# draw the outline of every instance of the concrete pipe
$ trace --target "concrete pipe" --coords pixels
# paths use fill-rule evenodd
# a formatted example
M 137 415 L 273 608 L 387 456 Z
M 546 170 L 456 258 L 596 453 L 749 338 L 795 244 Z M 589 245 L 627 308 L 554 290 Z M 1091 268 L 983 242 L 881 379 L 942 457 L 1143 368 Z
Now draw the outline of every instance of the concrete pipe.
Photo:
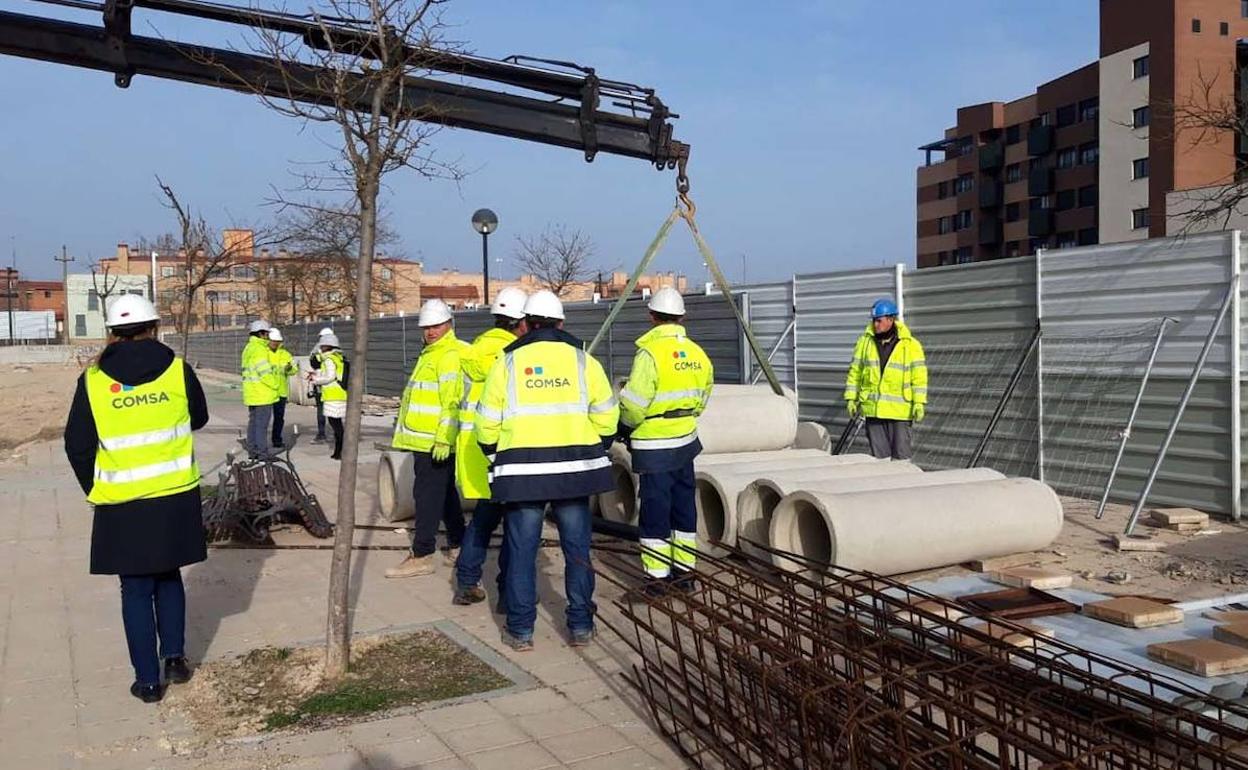
M 753 393 L 724 397 L 713 396 L 698 421 L 698 434 L 705 452 L 711 454 L 748 451 L 777 450 L 790 447 L 795 439 L 797 428 L 797 408 L 794 402 L 765 389 Z
M 610 521 L 634 525 L 638 523 L 638 506 L 639 480 L 637 475 L 632 472 L 630 452 L 622 444 L 616 443 L 610 447 L 608 454 L 612 462 L 612 473 L 615 484 L 614 490 L 598 494 L 598 515 Z
M 396 522 L 414 518 L 415 514 L 414 485 L 414 466 L 412 453 L 400 451 L 388 451 L 382 450 L 377 469 L 378 500 L 380 512 L 385 521 Z M 475 500 L 460 498 L 461 509 L 465 512 L 471 512 L 475 507 Z
M 299 371 L 288 378 L 289 390 L 288 402 L 299 405 L 312 405 L 316 402 L 312 396 L 312 385 L 308 381 L 306 376 L 312 372 L 308 356 L 295 356 L 293 360 Z
M 785 521 L 787 526 L 773 526 L 771 541 L 775 548 L 800 554 L 818 563 L 891 575 L 1046 548 L 1054 541 L 1061 531 L 1063 516 L 1060 500 L 1049 486 L 1030 479 L 1005 479 L 920 487 L 887 489 L 839 494 L 802 490 L 786 496 L 778 505 L 772 522 Z M 777 566 L 798 572 L 803 568 L 791 559 L 775 558 Z
M 832 447 L 832 440 L 827 428 L 817 422 L 798 422 L 793 448 L 798 449 L 814 449 L 829 452 Z
M 785 528 L 791 526 L 792 507 L 782 512 L 777 509 L 782 499 L 797 491 L 815 491 L 826 494 L 841 494 L 876 490 L 934 486 L 945 484 L 997 480 L 1006 478 L 1002 473 L 986 468 L 975 468 L 918 473 L 904 472 L 899 474 L 882 476 L 861 476 L 828 481 L 814 481 L 796 476 L 763 475 L 747 485 L 738 496 L 736 503 L 738 521 L 763 522 L 766 529 L 753 529 L 759 538 L 750 537 L 757 542 L 775 543 L 776 527 Z
M 738 536 L 767 544 L 767 522 L 743 520 L 737 507 L 738 498 L 744 488 L 763 476 L 808 484 L 864 476 L 882 476 L 907 473 L 922 474 L 921 469 L 909 463 L 873 461 L 869 463 L 839 464 L 826 462 L 834 458 L 827 456 L 824 461 L 780 461 L 776 463 L 755 463 L 718 466 L 695 471 L 695 496 L 698 512 L 698 527 L 700 540 L 704 546 L 716 538 L 728 545 L 736 545 Z M 748 551 L 750 546 L 741 544 Z
M 823 458 L 831 464 L 853 464 L 879 462 L 870 455 L 860 454 L 832 455 L 818 449 L 784 449 L 778 450 L 751 452 L 738 452 L 718 454 L 703 453 L 695 459 L 695 468 L 699 469 L 746 463 L 761 462 L 770 463 L 777 460 L 800 460 L 808 458 Z

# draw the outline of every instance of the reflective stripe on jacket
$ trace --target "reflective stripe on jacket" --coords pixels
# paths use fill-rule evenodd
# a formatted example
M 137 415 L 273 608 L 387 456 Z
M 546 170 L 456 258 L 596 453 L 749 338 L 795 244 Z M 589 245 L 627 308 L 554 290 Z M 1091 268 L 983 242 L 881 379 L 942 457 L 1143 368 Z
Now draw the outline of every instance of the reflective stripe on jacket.
M 85 385 L 98 438 L 93 485 L 87 500 L 96 505 L 125 503 L 136 500 L 165 497 L 198 487 L 200 476 L 195 460 L 183 360 L 176 357 L 166 370 L 152 382 L 133 386 L 121 384 L 93 365 L 85 374 Z
M 603 439 L 615 435 L 619 415 L 618 404 L 601 364 L 565 339 L 576 339 L 557 330 L 540 329 L 512 345 L 487 376 L 476 417 L 476 440 L 493 454 L 490 481 L 492 499 L 503 502 L 544 501 L 583 497 L 615 488 Z
M 489 463 L 476 440 L 474 434 L 477 405 L 483 391 L 486 377 L 507 346 L 516 341 L 516 336 L 506 329 L 494 328 L 479 335 L 461 354 L 461 366 L 464 393 L 460 403 L 459 416 L 459 431 L 456 453 L 456 478 L 462 499 L 490 499 L 489 478 Z
M 859 402 L 862 416 L 893 420 L 912 420 L 912 406 L 927 404 L 928 375 L 923 348 L 904 323 L 897 321 L 895 325 L 898 339 L 883 371 L 872 328 L 870 324 L 856 344 L 846 383 L 844 400 Z
M 271 351 L 266 341 L 258 337 L 252 336 L 242 351 L 241 362 L 242 388 L 244 406 L 261 406 L 275 403 L 278 399 L 279 389 L 277 372 L 272 363 Z
M 456 338 L 453 330 L 449 330 L 442 338 L 424 348 L 414 368 L 404 391 L 392 444 L 395 448 L 429 453 L 436 444 L 454 445 L 458 434 L 458 410 L 463 388 L 460 371 L 460 355 L 466 344 Z
M 687 337 L 684 327 L 678 324 L 660 324 L 637 340 L 638 349 L 628 380 L 620 394 L 622 423 L 631 429 L 630 442 L 634 472 L 654 472 L 674 469 L 693 459 L 702 450 L 696 431 L 697 417 L 705 408 L 710 396 L 714 380 L 712 363 L 701 347 Z

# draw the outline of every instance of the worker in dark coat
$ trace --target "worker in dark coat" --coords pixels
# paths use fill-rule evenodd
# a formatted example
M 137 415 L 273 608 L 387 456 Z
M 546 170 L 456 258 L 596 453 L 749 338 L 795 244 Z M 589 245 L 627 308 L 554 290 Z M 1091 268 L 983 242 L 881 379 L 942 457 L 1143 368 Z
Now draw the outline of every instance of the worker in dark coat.
M 94 511 L 90 556 L 90 573 L 120 576 L 123 624 L 135 677 L 130 693 L 148 703 L 162 699 L 161 660 L 166 682 L 181 683 L 191 678 L 185 655 L 185 597 L 180 568 L 206 559 L 198 467 L 195 460 L 191 432 L 204 426 L 209 418 L 204 392 L 191 367 L 157 339 L 158 314 L 150 301 L 137 295 L 124 295 L 110 303 L 105 317 L 110 341 L 96 361 L 79 379 L 64 434 L 65 453 Z

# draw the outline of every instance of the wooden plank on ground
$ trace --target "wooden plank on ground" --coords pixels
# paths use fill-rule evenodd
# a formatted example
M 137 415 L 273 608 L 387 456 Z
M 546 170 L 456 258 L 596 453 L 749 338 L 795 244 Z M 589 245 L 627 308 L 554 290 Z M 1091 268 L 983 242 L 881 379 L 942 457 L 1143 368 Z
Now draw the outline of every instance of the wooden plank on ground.
M 965 563 L 966 568 L 979 572 L 990 572 L 1020 566 L 1052 563 L 1061 561 L 1065 558 L 1049 551 L 1042 552 L 1031 552 L 1015 554 L 972 561 Z
M 1248 649 L 1212 639 L 1185 639 L 1176 641 L 1152 644 L 1147 647 L 1149 657 L 1184 671 L 1207 677 L 1227 675 L 1248 671 Z
M 1162 603 L 1135 597 L 1121 597 L 1085 604 L 1082 608 L 1083 614 L 1101 620 L 1123 626 L 1138 628 L 1144 628 L 1183 622 L 1183 614 L 1181 610 Z

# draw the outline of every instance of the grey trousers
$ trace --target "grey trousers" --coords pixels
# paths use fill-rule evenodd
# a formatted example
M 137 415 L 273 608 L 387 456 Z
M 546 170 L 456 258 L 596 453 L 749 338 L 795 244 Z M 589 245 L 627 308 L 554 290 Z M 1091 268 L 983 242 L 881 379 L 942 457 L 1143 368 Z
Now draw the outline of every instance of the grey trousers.
M 269 441 L 270 437 L 270 422 L 273 416 L 273 404 L 259 406 L 248 406 L 248 421 L 246 443 L 249 454 L 253 456 L 268 454 L 270 449 Z
M 871 453 L 876 459 L 909 460 L 912 456 L 912 425 L 910 421 L 866 418 L 866 432 Z

